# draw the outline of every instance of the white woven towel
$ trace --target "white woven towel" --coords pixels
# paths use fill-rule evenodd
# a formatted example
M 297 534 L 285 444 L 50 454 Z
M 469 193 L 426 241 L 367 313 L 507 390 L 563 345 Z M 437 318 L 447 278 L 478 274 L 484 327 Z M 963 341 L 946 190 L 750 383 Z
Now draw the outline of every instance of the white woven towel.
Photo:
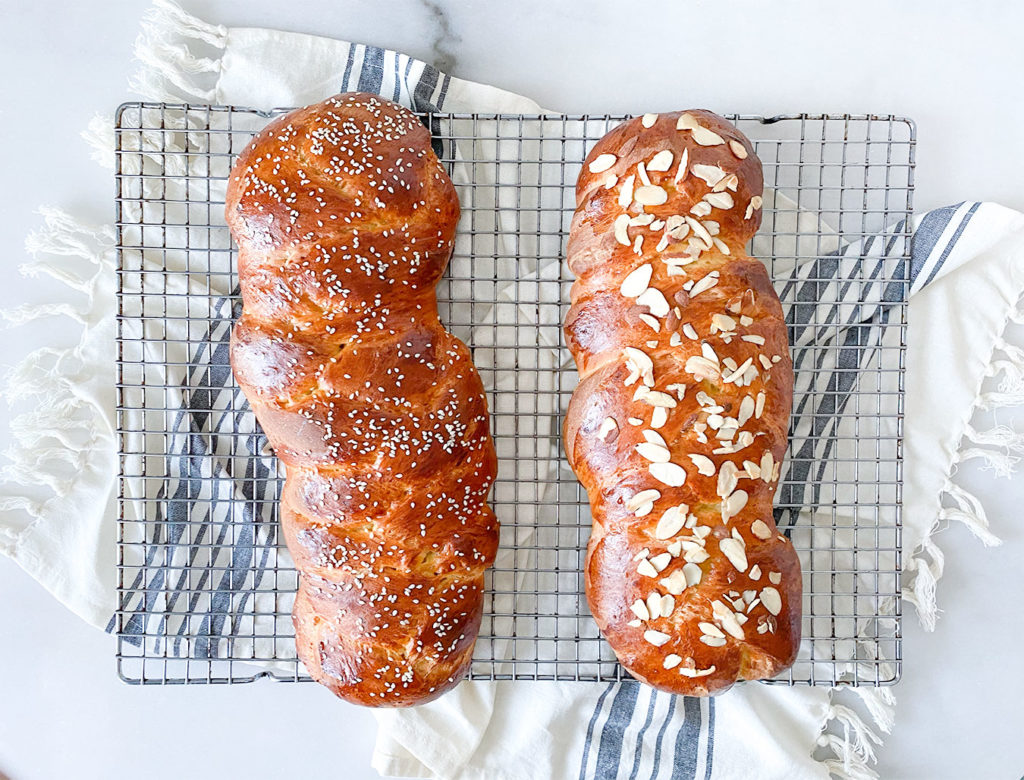
M 374 765 L 386 775 L 501 778 L 568 777 L 633 778 L 822 777 L 827 769 L 852 777 L 868 776 L 877 736 L 866 724 L 891 728 L 891 698 L 886 692 L 863 691 L 870 719 L 836 703 L 828 691 L 749 685 L 714 700 L 674 699 L 634 684 L 613 685 L 472 683 L 426 707 L 382 713 Z M 1008 318 L 1022 316 L 1017 308 L 1024 285 L 1024 217 L 994 205 L 964 204 L 924 215 L 917 223 L 907 382 L 908 390 L 905 539 L 909 593 L 927 626 L 935 622 L 934 590 L 943 559 L 931 536 L 940 521 L 963 521 L 986 543 L 993 543 L 980 502 L 953 483 L 955 464 L 966 458 L 983 458 L 999 470 L 1011 468 L 1022 440 L 1006 429 L 978 432 L 969 425 L 974 411 L 1024 399 L 1024 353 L 1000 338 Z M 84 297 L 68 305 L 7 313 L 16 322 L 37 316 L 70 315 L 86 325 L 77 351 L 33 353 L 11 376 L 5 393 L 14 399 L 34 391 L 41 410 L 16 422 L 17 443 L 0 506 L 0 547 L 85 620 L 105 627 L 114 611 L 114 510 L 111 500 L 116 464 L 113 431 L 113 235 L 109 227 L 90 229 L 60 213 L 49 212 L 45 227 L 29 245 L 36 259 L 30 268 L 61 277 Z M 369 89 L 410 105 L 454 111 L 525 113 L 540 111 L 532 101 L 494 88 L 450 78 L 402 54 L 338 41 L 269 30 L 225 28 L 208 24 L 163 1 L 157 3 L 137 52 L 146 65 L 135 85 L 145 98 L 267 107 L 305 104 L 346 89 Z M 21 485 L 43 482 L 53 493 L 36 501 Z M 191 53 L 198 44 L 217 53 L 210 59 Z M 982 392 L 985 380 L 999 385 L 995 392 Z M 825 764 L 811 757 L 820 743 Z

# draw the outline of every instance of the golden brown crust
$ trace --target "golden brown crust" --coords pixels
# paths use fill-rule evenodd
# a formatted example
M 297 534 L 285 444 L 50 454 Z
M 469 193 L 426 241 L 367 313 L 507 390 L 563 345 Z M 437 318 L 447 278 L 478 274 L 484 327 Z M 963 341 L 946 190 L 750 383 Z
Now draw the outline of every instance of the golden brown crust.
M 759 225 L 763 182 L 760 164 L 748 140 L 724 119 L 704 110 L 638 117 L 613 129 L 591 150 L 577 184 L 577 204 L 568 245 L 568 263 L 576 278 L 564 330 L 581 376 L 562 430 L 567 457 L 589 496 L 594 523 L 584 573 L 590 610 L 620 661 L 637 678 L 672 693 L 703 695 L 721 692 L 738 680 L 772 677 L 793 662 L 799 645 L 802 583 L 799 562 L 791 544 L 775 527 L 771 510 L 785 448 L 794 382 L 783 313 L 764 266 L 743 253 Z
M 457 683 L 468 669 L 482 612 L 484 570 L 494 561 L 498 524 L 485 499 L 497 469 L 483 387 L 465 346 L 444 330 L 437 318 L 435 289 L 452 251 L 459 206 L 453 185 L 431 149 L 429 133 L 412 112 L 376 96 L 351 92 L 293 112 L 270 123 L 237 159 L 227 190 L 226 220 L 239 246 L 239 271 L 244 310 L 232 333 L 232 370 L 288 475 L 281 499 L 282 529 L 301 579 L 293 612 L 298 655 L 311 675 L 343 699 L 373 706 L 405 706 L 433 699 Z

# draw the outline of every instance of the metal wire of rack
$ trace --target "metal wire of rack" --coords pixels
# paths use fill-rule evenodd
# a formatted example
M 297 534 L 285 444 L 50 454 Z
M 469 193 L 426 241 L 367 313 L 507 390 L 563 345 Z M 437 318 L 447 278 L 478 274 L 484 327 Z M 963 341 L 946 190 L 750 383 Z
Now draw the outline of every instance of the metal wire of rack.
M 116 212 L 118 257 L 117 424 L 121 448 L 119 481 L 117 659 L 121 679 L 139 684 L 236 683 L 262 678 L 309 680 L 295 656 L 290 609 L 297 578 L 277 533 L 276 501 L 283 479 L 230 372 L 226 341 L 238 307 L 234 249 L 222 216 L 225 183 L 234 157 L 276 113 L 226 107 L 131 103 L 117 112 Z M 754 143 L 766 175 L 764 221 L 751 253 L 765 259 L 787 311 L 796 360 L 796 399 L 787 464 L 776 504 L 776 520 L 793 541 L 804 563 L 804 643 L 793 667 L 771 683 L 883 685 L 897 681 L 901 669 L 900 532 L 903 384 L 915 139 L 913 122 L 893 116 L 729 116 Z M 626 677 L 587 612 L 581 570 L 590 523 L 586 497 L 563 461 L 557 431 L 576 378 L 560 332 L 571 280 L 562 260 L 578 171 L 588 149 L 624 116 L 502 116 L 436 114 L 425 117 L 459 191 L 463 213 L 452 263 L 438 291 L 442 321 L 471 347 L 488 391 L 500 471 L 490 500 L 502 523 L 501 554 L 488 576 L 484 618 L 470 675 L 477 679 L 618 680 Z

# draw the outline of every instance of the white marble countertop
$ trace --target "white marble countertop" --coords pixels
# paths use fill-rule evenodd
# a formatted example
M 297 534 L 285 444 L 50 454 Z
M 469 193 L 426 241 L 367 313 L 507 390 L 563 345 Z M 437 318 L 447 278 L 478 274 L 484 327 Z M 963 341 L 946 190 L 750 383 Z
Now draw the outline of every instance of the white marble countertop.
M 395 0 L 386 4 L 347 0 L 310 0 L 301 4 L 184 0 L 186 9 L 221 24 L 281 27 L 399 48 L 461 76 L 529 94 L 548 107 L 570 111 L 640 111 L 702 106 L 725 112 L 778 113 L 795 111 L 896 113 L 916 119 L 919 131 L 916 205 L 920 211 L 964 199 L 994 200 L 1024 211 L 1024 156 L 1019 147 L 1024 111 L 1019 85 L 1024 59 L 1017 32 L 1024 26 L 1024 7 L 995 0 L 896 4 L 867 0 L 827 12 L 814 0 L 775 3 L 649 2 L 632 9 L 608 0 L 587 4 L 525 0 L 501 6 L 469 0 Z M 335 701 L 317 686 L 263 683 L 230 687 L 137 688 L 116 679 L 112 639 L 83 625 L 7 559 L 0 559 L 0 772 L 13 780 L 212 777 L 219 776 L 368 778 L 375 723 L 368 712 Z M 1024 728 L 1019 683 L 1004 671 L 1015 668 L 1024 628 L 1015 605 L 1024 553 L 1024 529 L 1016 521 L 1024 494 L 1024 476 L 997 485 L 972 472 L 966 481 L 985 496 L 994 529 L 1007 543 L 986 551 L 958 527 L 940 537 L 948 564 L 939 595 L 944 614 L 934 635 L 924 635 L 911 616 L 905 621 L 904 668 L 896 730 L 880 750 L 882 778 L 1016 778 L 1024 774 Z M 109 112 L 126 98 L 132 46 L 146 0 L 108 0 L 101 4 L 38 0 L 8 5 L 0 31 L 0 71 L 7 75 L 0 110 L 0 143 L 7 186 L 0 189 L 0 248 L 8 271 L 0 291 L 0 307 L 47 299 L 55 288 L 46 282 L 17 276 L 25 232 L 38 225 L 37 204 L 58 204 L 101 221 L 110 219 L 111 176 L 92 162 L 78 134 L 95 111 Z M 38 326 L 0 340 L 0 366 L 10 366 L 30 347 L 73 338 L 72 333 Z M 0 409 L 0 449 L 9 441 L 7 409 Z

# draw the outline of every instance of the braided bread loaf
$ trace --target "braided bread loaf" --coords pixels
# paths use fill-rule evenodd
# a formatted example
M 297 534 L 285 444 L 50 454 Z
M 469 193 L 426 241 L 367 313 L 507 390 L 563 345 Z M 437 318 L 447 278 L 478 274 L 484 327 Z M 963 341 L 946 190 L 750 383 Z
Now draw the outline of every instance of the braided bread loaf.
M 590 153 L 577 183 L 577 203 L 568 246 L 568 263 L 576 278 L 564 331 L 582 378 L 570 403 L 563 434 L 568 460 L 589 495 L 594 523 L 584 572 L 590 609 L 621 663 L 637 678 L 669 692 L 698 695 L 720 692 L 738 680 L 771 677 L 794 661 L 799 641 L 802 584 L 799 563 L 791 543 L 776 531 L 771 507 L 785 450 L 793 382 L 783 313 L 764 266 L 743 253 L 761 221 L 762 170 L 749 141 L 724 119 L 703 110 L 635 118 L 610 131 Z
M 256 136 L 234 165 L 227 193 L 226 220 L 239 246 L 239 272 L 244 310 L 232 333 L 233 372 L 287 474 L 280 506 L 284 535 L 301 578 L 293 612 L 298 655 L 311 675 L 341 697 L 359 704 L 401 706 L 430 700 L 456 684 L 468 669 L 481 617 L 484 573 L 497 552 L 497 522 L 485 499 L 497 469 L 483 387 L 466 348 L 439 324 L 434 289 L 450 258 L 460 208 L 454 187 L 431 149 L 429 133 L 413 113 L 374 95 L 344 94 L 281 117 Z

